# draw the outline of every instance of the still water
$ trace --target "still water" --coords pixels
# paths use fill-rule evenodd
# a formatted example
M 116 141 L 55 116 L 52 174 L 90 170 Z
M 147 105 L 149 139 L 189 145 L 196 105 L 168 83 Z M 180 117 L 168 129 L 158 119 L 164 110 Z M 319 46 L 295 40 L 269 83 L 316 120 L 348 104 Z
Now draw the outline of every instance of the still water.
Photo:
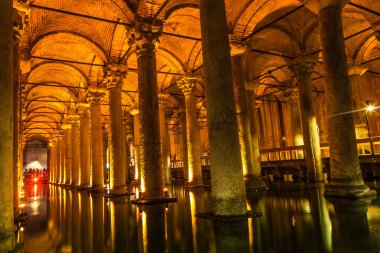
M 264 213 L 261 217 L 233 223 L 215 223 L 211 221 L 195 218 L 194 214 L 210 210 L 210 192 L 206 190 L 189 190 L 178 187 L 170 189 L 172 195 L 178 197 L 178 202 L 172 204 L 146 207 L 141 208 L 128 203 L 130 197 L 122 197 L 110 199 L 49 185 L 33 185 L 25 187 L 26 208 L 29 218 L 25 224 L 21 224 L 16 239 L 24 245 L 24 253 L 67 252 L 80 252 L 85 253 L 98 252 L 159 253 L 206 253 L 210 252 L 227 253 L 316 252 L 380 252 L 380 198 L 369 201 L 330 201 L 323 197 L 323 185 L 297 184 L 281 184 L 273 184 L 268 192 L 251 193 L 247 194 L 247 208 Z M 379 192 L 380 187 L 370 186 Z

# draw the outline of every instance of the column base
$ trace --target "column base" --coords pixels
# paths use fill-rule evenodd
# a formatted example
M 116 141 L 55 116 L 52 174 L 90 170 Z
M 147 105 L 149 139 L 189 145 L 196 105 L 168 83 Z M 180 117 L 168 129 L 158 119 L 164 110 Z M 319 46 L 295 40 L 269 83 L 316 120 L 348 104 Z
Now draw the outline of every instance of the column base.
M 318 177 L 315 177 L 317 176 L 313 173 L 308 173 L 308 182 L 316 182 L 316 183 L 320 182 L 324 182 L 324 176 L 323 174 Z
M 90 190 L 91 188 L 89 184 L 83 184 L 85 185 L 81 185 L 77 187 L 78 192 L 79 191 Z
M 106 190 L 105 189 L 103 185 L 95 185 L 91 187 L 90 186 L 90 191 L 93 193 L 102 193 Z
M 142 205 L 154 205 L 161 204 L 172 203 L 177 201 L 177 199 L 173 197 L 160 197 L 162 198 L 150 199 L 142 199 L 142 198 L 134 200 L 131 200 L 131 204 Z
M 13 234 L 5 238 L 0 238 L 0 252 L 12 252 L 15 248 L 15 238 Z
M 263 215 L 262 212 L 251 211 L 247 211 L 247 213 L 242 215 L 216 215 L 211 212 L 210 212 L 195 214 L 195 217 L 199 218 L 204 219 L 221 222 L 235 222 L 251 218 L 259 217 Z
M 134 195 L 135 193 L 128 191 L 127 187 L 125 186 L 118 186 L 113 189 L 107 190 L 105 193 L 105 197 L 117 197 L 130 195 Z
M 325 190 L 324 196 L 328 198 L 336 198 L 355 199 L 364 198 L 374 196 L 378 195 L 377 194 L 375 190 L 372 190 L 367 186 L 365 184 L 361 185 L 341 185 L 327 184 Z
M 245 188 L 246 192 L 259 191 L 265 191 L 269 189 L 265 182 L 264 181 L 262 176 L 257 176 L 247 175 L 249 176 L 244 176 L 244 178 Z

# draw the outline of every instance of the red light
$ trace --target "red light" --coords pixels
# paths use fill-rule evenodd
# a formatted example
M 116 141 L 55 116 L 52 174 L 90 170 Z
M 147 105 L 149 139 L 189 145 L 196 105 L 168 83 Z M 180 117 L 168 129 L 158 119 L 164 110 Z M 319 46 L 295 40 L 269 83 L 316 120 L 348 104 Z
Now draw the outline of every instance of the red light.
M 34 178 L 34 182 L 37 182 L 39 180 L 36 178 Z

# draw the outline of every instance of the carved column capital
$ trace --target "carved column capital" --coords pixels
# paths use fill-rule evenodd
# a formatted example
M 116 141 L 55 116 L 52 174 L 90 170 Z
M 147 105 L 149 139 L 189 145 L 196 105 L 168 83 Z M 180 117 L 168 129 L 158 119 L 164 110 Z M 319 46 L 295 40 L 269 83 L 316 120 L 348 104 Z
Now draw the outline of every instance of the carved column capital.
M 115 64 L 108 64 L 107 66 L 106 73 L 106 77 L 105 79 L 107 88 L 109 89 L 114 88 L 122 88 L 124 82 L 127 76 L 127 68 L 125 65 Z
M 90 104 L 88 103 L 84 103 L 82 102 L 78 104 L 78 113 L 80 116 L 80 118 L 89 118 L 89 110 Z
M 68 118 L 68 123 L 72 125 L 73 126 L 77 126 L 79 125 L 80 115 L 76 114 L 72 114 L 74 115 L 69 115 Z
M 167 94 L 158 94 L 158 100 L 159 106 L 161 109 L 165 109 L 166 106 L 168 101 L 169 95 Z
M 290 105 L 298 103 L 299 99 L 299 93 L 297 88 L 292 88 L 288 89 L 288 90 L 284 92 L 284 97 L 286 102 L 287 101 Z
M 349 64 L 348 68 L 348 72 L 349 76 L 353 76 L 355 75 L 360 76 L 366 73 L 368 69 L 369 68 L 364 68 L 363 66 L 354 64 Z
M 294 76 L 297 80 L 302 79 L 310 79 L 310 78 L 317 63 L 317 58 L 309 56 L 310 55 L 303 55 L 305 56 L 300 56 L 287 62 L 289 68 L 292 72 Z
M 87 102 L 91 104 L 91 105 L 100 104 L 102 99 L 105 95 L 106 94 L 105 90 L 100 88 L 94 87 L 89 87 L 88 91 L 87 92 L 87 99 L 86 97 Z
M 155 20 L 152 22 L 136 16 L 133 26 L 130 39 L 129 44 L 133 46 L 135 50 L 138 58 L 141 55 L 150 55 L 154 54 L 158 47 L 159 43 L 163 30 L 163 22 L 159 20 Z
M 181 89 L 185 96 L 187 96 L 191 95 L 194 91 L 197 82 L 197 78 L 193 77 L 183 77 L 178 83 L 179 88 Z
M 239 56 L 244 55 L 247 51 L 247 47 L 246 43 L 239 42 L 234 40 L 235 39 L 230 38 L 230 50 L 231 56 Z

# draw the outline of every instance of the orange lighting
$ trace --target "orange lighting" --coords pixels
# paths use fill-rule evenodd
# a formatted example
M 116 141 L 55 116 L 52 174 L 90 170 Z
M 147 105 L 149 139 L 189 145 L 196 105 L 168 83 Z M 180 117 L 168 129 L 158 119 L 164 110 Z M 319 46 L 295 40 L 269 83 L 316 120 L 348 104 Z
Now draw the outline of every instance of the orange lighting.
M 36 178 L 35 177 L 33 181 L 36 182 L 39 180 Z

